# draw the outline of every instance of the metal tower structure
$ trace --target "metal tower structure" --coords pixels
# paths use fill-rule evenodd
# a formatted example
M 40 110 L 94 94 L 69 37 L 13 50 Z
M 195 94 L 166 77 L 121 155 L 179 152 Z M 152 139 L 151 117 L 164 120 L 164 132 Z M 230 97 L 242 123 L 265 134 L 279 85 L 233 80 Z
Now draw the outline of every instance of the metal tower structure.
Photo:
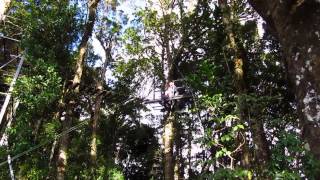
M 177 79 L 172 82 L 170 87 L 168 87 L 164 90 L 161 90 L 161 88 L 154 88 L 153 91 L 153 98 L 144 99 L 144 104 L 153 104 L 152 108 L 155 110 L 163 110 L 163 108 L 166 108 L 167 104 L 171 104 L 175 103 L 175 104 L 180 106 L 180 108 L 178 109 L 183 109 L 183 107 L 181 107 L 185 102 L 187 100 L 193 99 L 192 93 L 190 89 L 186 84 L 185 79 Z M 176 103 L 179 101 L 178 105 Z
M 0 136 L 1 140 L 0 141 L 0 146 L 4 141 L 4 137 L 3 135 L 5 130 L 8 125 L 10 126 L 13 116 L 18 105 L 18 101 L 16 103 L 12 97 L 13 88 L 20 74 L 24 59 L 20 54 L 19 45 L 19 40 L 3 36 L 0 36 L 0 94 Z

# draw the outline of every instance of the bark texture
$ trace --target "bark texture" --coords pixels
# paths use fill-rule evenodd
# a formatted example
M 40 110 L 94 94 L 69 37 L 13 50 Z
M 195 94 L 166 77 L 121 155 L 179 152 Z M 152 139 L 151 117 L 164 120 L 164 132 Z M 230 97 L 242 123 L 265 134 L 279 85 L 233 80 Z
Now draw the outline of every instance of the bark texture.
M 76 61 L 76 66 L 75 71 L 72 82 L 68 87 L 66 92 L 65 99 L 65 116 L 62 122 L 62 130 L 64 131 L 68 130 L 72 126 L 73 120 L 77 117 L 75 111 L 76 99 L 79 93 L 79 87 L 81 80 L 83 70 L 83 66 L 87 49 L 88 41 L 92 34 L 93 29 L 96 17 L 97 6 L 100 0 L 88 0 L 88 10 L 89 12 L 88 17 L 88 21 L 85 27 L 84 33 L 81 40 L 79 47 L 79 54 Z M 67 133 L 60 138 L 60 144 L 58 153 L 57 166 L 57 176 L 56 176 L 58 180 L 63 180 L 64 178 L 67 165 L 67 159 L 68 155 L 67 151 L 68 149 L 68 145 L 70 141 L 70 137 L 68 133 Z
M 182 150 L 183 152 L 183 145 L 182 136 L 184 132 L 183 128 L 179 125 L 180 124 L 175 123 L 175 132 L 174 136 L 175 142 L 174 141 L 175 147 L 175 160 L 174 175 L 174 179 L 176 180 L 180 180 L 184 179 L 184 169 L 186 168 L 185 165 Z
M 94 108 L 94 112 L 93 116 L 91 120 L 91 129 L 92 133 L 91 135 L 90 152 L 91 161 L 92 167 L 95 167 L 97 163 L 97 137 L 98 121 L 100 117 L 100 111 L 102 99 L 102 89 L 100 89 L 97 95 L 96 95 Z M 102 87 L 101 85 L 100 87 Z
M 317 159 L 320 160 L 320 104 L 320 20 L 320 2 L 316 0 L 273 0 L 269 1 L 261 0 L 248 0 L 253 7 L 263 18 L 274 34 L 279 40 L 285 55 L 288 75 L 292 84 L 297 104 L 297 109 L 302 130 L 302 135 L 306 142 L 309 146 L 310 150 Z M 320 173 L 318 173 L 318 177 L 320 177 Z
M 174 162 L 173 151 L 174 133 L 174 127 L 173 122 L 174 118 L 172 112 L 169 112 L 168 116 L 165 123 L 164 130 L 163 138 L 164 144 L 164 164 L 165 162 L 164 168 L 164 172 L 165 180 L 173 180 L 174 178 Z

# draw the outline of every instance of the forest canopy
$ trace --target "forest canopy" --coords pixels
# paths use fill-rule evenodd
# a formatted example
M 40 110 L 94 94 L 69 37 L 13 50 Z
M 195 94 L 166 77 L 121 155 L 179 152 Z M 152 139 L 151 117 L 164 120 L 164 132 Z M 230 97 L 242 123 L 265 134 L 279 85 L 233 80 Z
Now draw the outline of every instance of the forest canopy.
M 316 0 L 161 0 L 16 0 L 0 0 L 0 179 L 94 179 L 127 180 L 235 179 L 320 179 L 320 2 Z

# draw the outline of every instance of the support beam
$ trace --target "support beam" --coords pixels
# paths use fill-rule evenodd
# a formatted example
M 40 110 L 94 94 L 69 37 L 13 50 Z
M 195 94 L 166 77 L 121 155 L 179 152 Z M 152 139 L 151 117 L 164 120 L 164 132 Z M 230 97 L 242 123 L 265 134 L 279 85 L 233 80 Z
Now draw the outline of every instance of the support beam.
M 3 105 L 0 112 L 0 124 L 2 124 L 3 119 L 5 115 L 7 107 L 8 107 L 11 97 L 12 96 L 11 93 L 12 92 L 17 79 L 20 73 L 22 65 L 23 65 L 24 58 L 22 56 L 21 58 L 16 71 L 13 79 L 10 85 L 10 87 L 8 91 L 9 92 L 6 97 Z

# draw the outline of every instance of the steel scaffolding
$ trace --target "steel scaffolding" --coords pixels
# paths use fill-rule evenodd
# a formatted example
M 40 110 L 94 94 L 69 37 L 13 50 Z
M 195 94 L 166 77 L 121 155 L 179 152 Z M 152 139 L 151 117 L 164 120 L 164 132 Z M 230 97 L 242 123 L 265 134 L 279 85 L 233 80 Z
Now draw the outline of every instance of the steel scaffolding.
M 0 113 L 0 144 L 6 143 L 5 142 L 4 132 L 8 125 L 10 126 L 15 110 L 18 104 L 13 101 L 12 94 L 15 84 L 20 74 L 24 59 L 19 53 L 19 41 L 15 39 L 3 36 L 0 36 L 1 47 L 0 50 L 0 106 L 1 110 Z

